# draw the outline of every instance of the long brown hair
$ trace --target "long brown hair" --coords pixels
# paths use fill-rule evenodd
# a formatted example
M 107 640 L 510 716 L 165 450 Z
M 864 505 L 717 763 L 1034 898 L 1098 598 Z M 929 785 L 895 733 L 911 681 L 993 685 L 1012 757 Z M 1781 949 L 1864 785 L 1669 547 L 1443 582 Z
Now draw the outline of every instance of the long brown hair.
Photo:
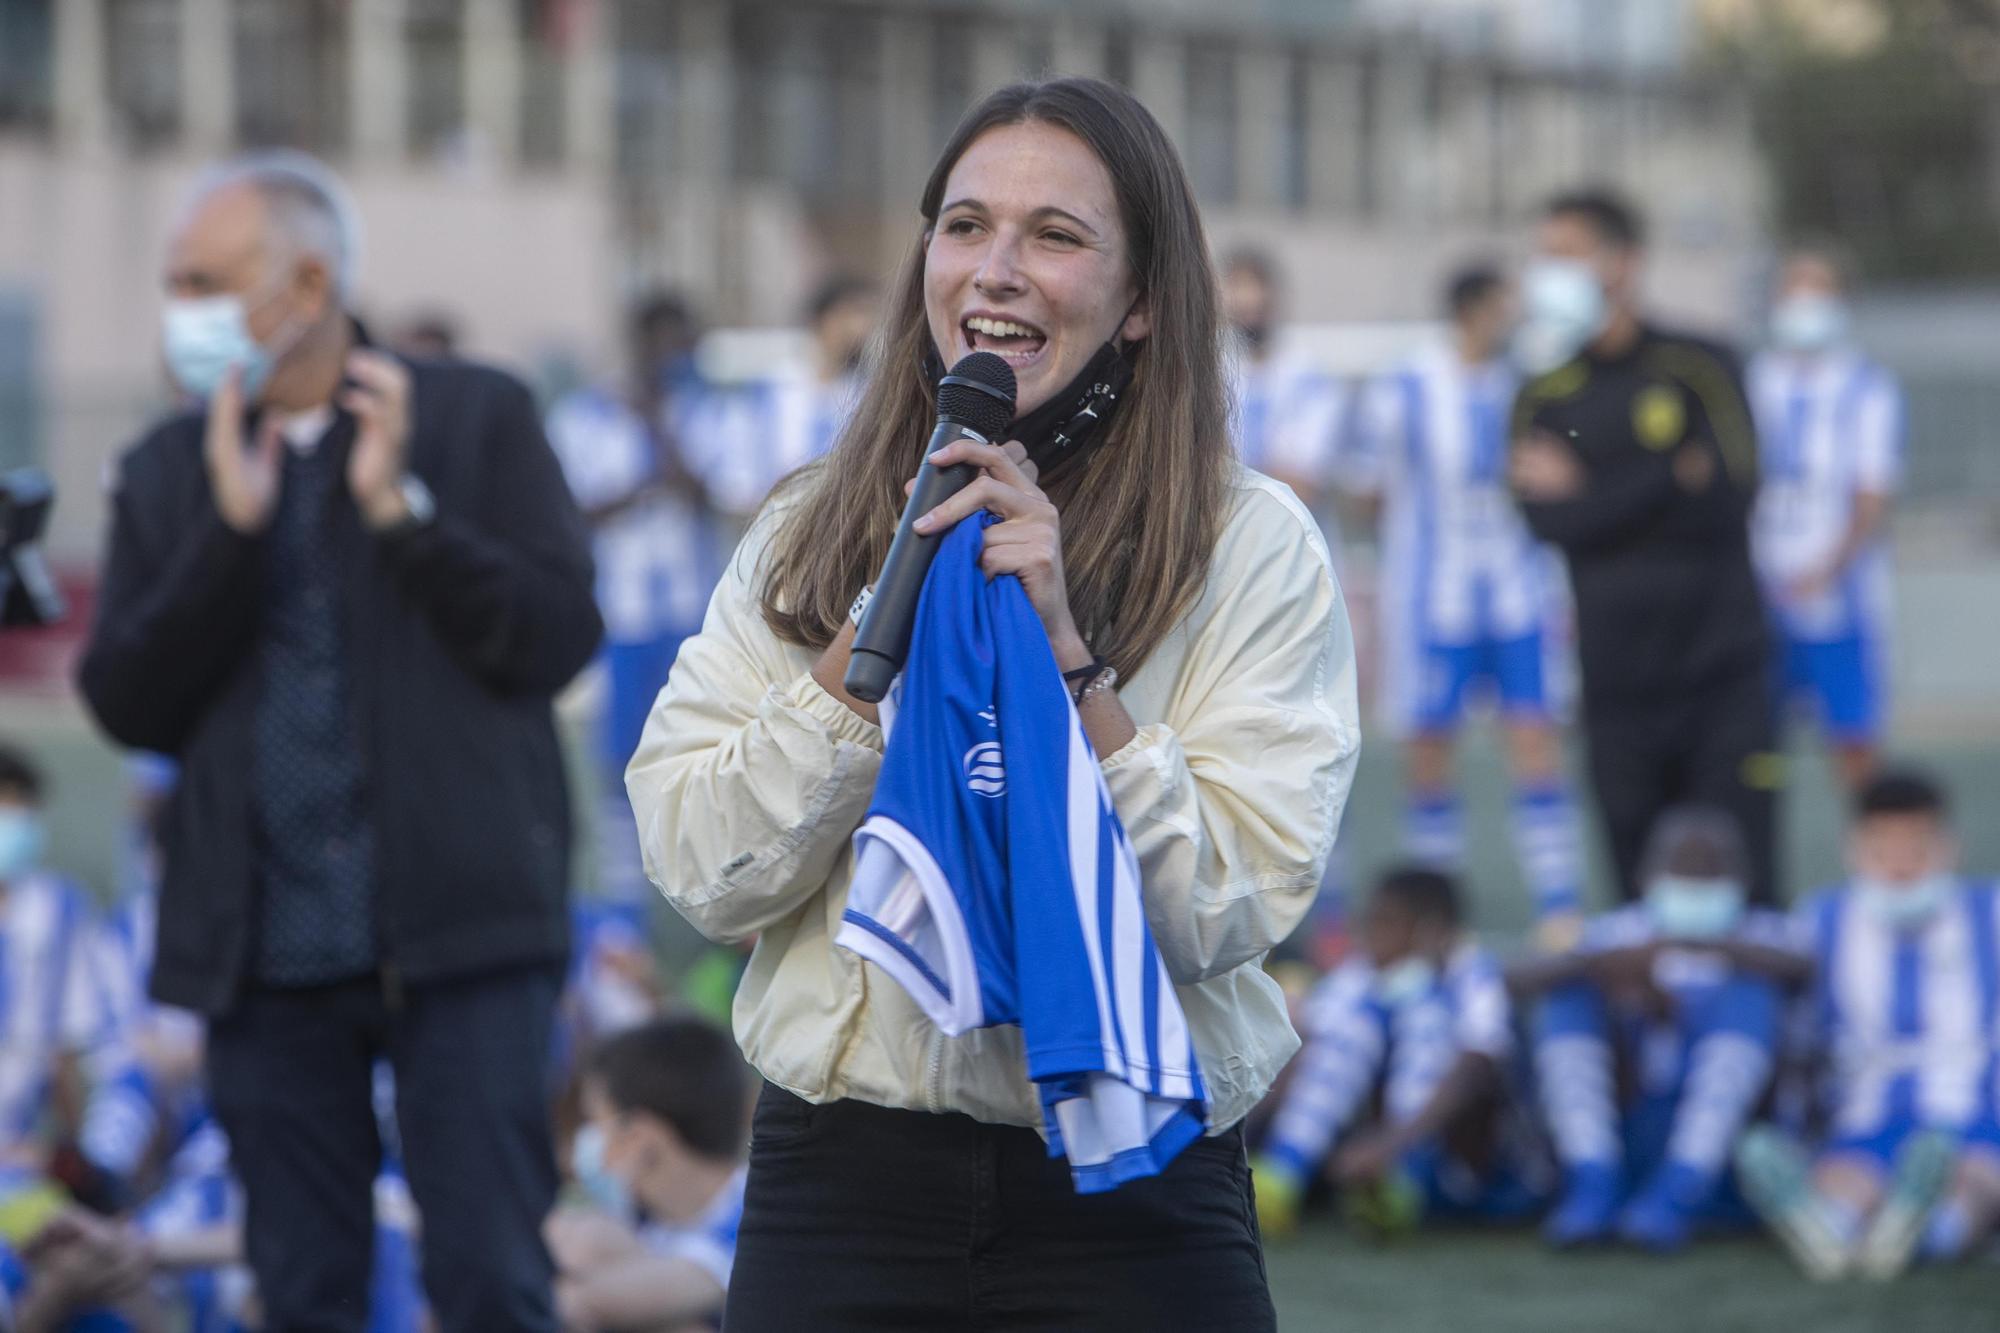
M 763 615 L 778 636 L 801 646 L 822 649 L 841 631 L 854 595 L 880 569 L 904 503 L 903 486 L 919 464 L 936 416 L 932 389 L 922 368 L 930 337 L 924 302 L 925 250 L 951 169 L 974 140 L 991 128 L 1041 121 L 1067 130 L 1089 146 L 1110 174 L 1126 235 L 1134 283 L 1150 309 L 1150 336 L 1127 349 L 1135 374 L 1100 447 L 1050 479 L 1047 490 L 1062 514 L 1064 559 L 1071 612 L 1095 651 L 1129 677 L 1199 597 L 1220 529 L 1230 463 L 1215 284 L 1200 217 L 1179 158 L 1154 117 L 1130 94 L 1096 79 L 1066 78 L 1007 86 L 983 99 L 960 123 L 929 177 L 920 203 L 924 227 L 901 270 L 865 391 L 827 458 L 793 477 L 779 493 L 792 502 L 774 539 L 760 592 Z

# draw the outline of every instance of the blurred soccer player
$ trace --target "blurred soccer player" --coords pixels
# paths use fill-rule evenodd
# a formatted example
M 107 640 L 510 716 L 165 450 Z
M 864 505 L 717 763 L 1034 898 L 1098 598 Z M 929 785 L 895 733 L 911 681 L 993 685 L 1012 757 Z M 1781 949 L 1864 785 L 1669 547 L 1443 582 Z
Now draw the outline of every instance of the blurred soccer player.
M 1323 1168 L 1342 1186 L 1359 1191 L 1394 1183 L 1410 1190 L 1415 1207 L 1450 1215 L 1491 1215 L 1525 1207 L 1529 1198 L 1505 1163 L 1497 1163 L 1496 1135 L 1505 1067 L 1514 1049 L 1507 990 L 1495 961 L 1463 929 L 1456 883 L 1433 869 L 1410 866 L 1383 875 L 1361 922 L 1362 951 L 1324 979 L 1305 1003 L 1306 1042 L 1255 1168 L 1260 1221 L 1271 1234 L 1292 1231 L 1303 1194 Z M 1369 1122 L 1379 1092 L 1382 1116 Z
M 1340 381 L 1283 344 L 1283 280 L 1275 260 L 1262 250 L 1247 248 L 1234 251 L 1221 263 L 1219 291 L 1223 317 L 1231 336 L 1226 364 L 1230 378 L 1232 436 L 1244 464 L 1289 486 L 1318 521 L 1337 564 L 1341 545 L 1328 501 L 1348 409 L 1348 395 Z M 1346 858 L 1338 841 L 1307 921 L 1285 948 L 1301 948 L 1321 967 L 1343 959 L 1349 947 L 1345 902 Z
M 609 1039 L 593 1056 L 585 1076 L 584 1101 L 588 1122 L 577 1138 L 577 1176 L 601 1206 L 596 1210 L 564 1210 L 550 1220 L 550 1241 L 562 1270 L 557 1299 L 567 1329 L 681 1329 L 714 1327 L 729 1284 L 743 1205 L 750 1080 L 729 1033 L 703 1019 L 676 1015 L 629 1029 Z
M 1576 815 L 1566 783 L 1544 670 L 1549 598 L 1543 555 L 1517 513 L 1506 483 L 1507 423 L 1518 381 L 1503 354 L 1513 315 L 1512 293 L 1496 268 L 1477 264 L 1455 273 L 1446 290 L 1452 335 L 1366 388 L 1342 468 L 1343 482 L 1382 504 L 1381 680 L 1393 731 L 1406 738 L 1408 797 L 1405 848 L 1426 862 L 1456 869 L 1463 857 L 1463 831 L 1452 763 L 1458 729 L 1475 691 L 1491 693 L 1500 707 L 1514 785 L 1514 831 L 1522 872 L 1542 919 L 1574 922 L 1581 905 L 1581 847 Z
M 93 966 L 98 952 L 98 928 L 87 897 L 73 884 L 50 870 L 43 859 L 46 842 L 41 774 L 23 753 L 0 745 L 0 1033 L 0 1165 L 40 1164 L 51 1141 L 72 1136 L 81 1116 L 86 1057 L 100 1048 L 110 1035 L 111 1006 Z
M 1649 324 L 1639 308 L 1642 224 L 1630 205 L 1603 191 L 1579 191 L 1549 201 L 1536 234 L 1538 254 L 1522 275 L 1524 317 L 1515 352 L 1536 375 L 1523 386 L 1513 414 L 1510 478 L 1531 531 L 1563 551 L 1573 587 L 1591 778 L 1624 897 L 1638 896 L 1641 852 L 1660 813 L 1677 803 L 1696 802 L 1728 809 L 1743 832 L 1752 898 L 1770 902 L 1775 889 L 1774 793 L 1782 774 L 1774 749 L 1768 627 L 1750 555 L 1748 518 L 1756 487 L 1756 441 L 1736 359 L 1725 346 Z
M 623 373 L 612 382 L 574 391 L 555 402 L 546 422 L 548 438 L 591 533 L 596 565 L 596 596 L 605 624 L 603 655 L 608 692 L 600 724 L 603 785 L 596 827 L 602 888 L 622 902 L 649 899 L 622 782 L 623 767 L 637 744 L 645 719 L 685 639 L 696 630 L 719 564 L 713 547 L 707 485 L 689 456 L 687 432 L 707 395 L 692 362 L 700 327 L 688 305 L 673 293 L 655 292 L 638 299 L 627 313 Z
M 1737 1137 L 1769 1087 L 1775 1064 L 1785 987 L 1802 981 L 1808 968 L 1780 914 L 1747 907 L 1746 858 L 1733 822 L 1719 810 L 1681 807 L 1664 817 L 1648 848 L 1644 900 L 1592 922 L 1577 950 L 1519 966 L 1509 978 L 1518 997 L 1542 996 L 1535 1037 L 1536 1063 L 1546 1116 L 1566 1180 L 1564 1197 L 1544 1228 L 1550 1242 L 1562 1248 L 1620 1238 L 1661 1252 L 1684 1246 L 1698 1224 L 1731 1215 L 1723 1180 Z
M 2000 916 L 1993 884 L 1970 882 L 1959 874 L 1943 794 L 1918 774 L 1885 772 L 1861 787 L 1848 841 L 1849 881 L 1806 901 L 1797 912 L 1800 937 L 1809 941 L 1818 965 L 1810 1004 L 1817 1053 L 1827 1065 L 1828 1138 L 1813 1158 L 1774 1129 L 1747 1136 L 1738 1157 L 1746 1192 L 1808 1273 L 1825 1279 L 1855 1268 L 1870 1276 L 1892 1277 L 1918 1256 L 1947 1261 L 1969 1254 L 2000 1219 L 2000 1124 L 1995 1115 L 1996 1020 L 2000 1015 Z
M 1288 485 L 1314 514 L 1322 514 L 1346 399 L 1338 381 L 1281 344 L 1282 293 L 1276 262 L 1260 251 L 1242 249 L 1225 260 L 1220 271 L 1223 314 L 1233 334 L 1233 429 L 1240 454 L 1245 464 Z
M 1754 517 L 1754 553 L 1779 632 L 1784 700 L 1808 706 L 1831 741 L 1842 780 L 1852 789 L 1873 769 L 1886 706 L 1884 645 L 1888 631 L 1888 564 L 1880 536 L 1902 468 L 1904 421 L 1902 394 L 1893 376 L 1849 341 L 1843 266 L 1833 251 L 1801 247 L 1787 256 L 1778 275 L 1771 321 L 1772 348 L 1752 362 L 1749 383 L 1761 446 L 1762 482 Z
M 804 311 L 809 340 L 807 356 L 773 367 L 766 375 L 738 389 L 707 393 L 687 424 L 690 449 L 720 512 L 744 520 L 756 513 L 773 487 L 785 477 L 831 448 L 859 393 L 862 364 L 880 313 L 880 292 L 875 282 L 849 273 L 827 278 L 811 296 Z

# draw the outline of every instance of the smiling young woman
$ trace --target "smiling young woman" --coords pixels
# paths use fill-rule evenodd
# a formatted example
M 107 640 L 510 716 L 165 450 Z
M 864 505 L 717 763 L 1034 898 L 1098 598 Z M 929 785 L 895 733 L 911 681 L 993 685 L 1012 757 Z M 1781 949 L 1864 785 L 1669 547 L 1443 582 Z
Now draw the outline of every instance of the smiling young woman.
M 1096 650 L 1128 680 L 1201 588 L 1222 522 L 1233 464 L 1220 364 L 1217 304 L 1200 216 L 1173 149 L 1150 114 L 1127 94 L 1091 80 L 1060 80 L 1001 89 L 972 110 L 948 143 L 921 196 L 923 226 L 893 292 L 873 376 L 835 450 L 791 486 L 796 517 L 777 538 L 761 601 L 772 628 L 791 642 L 824 647 L 840 636 L 854 595 L 878 570 L 900 514 L 907 482 L 935 421 L 935 381 L 943 368 L 971 350 L 996 350 L 1015 367 L 1019 417 L 1065 411 L 1107 342 L 1118 342 L 1133 376 L 1107 437 L 1082 466 L 1060 466 L 1038 480 L 1062 513 L 1069 606 Z M 1029 330 L 1027 336 L 986 333 L 995 322 Z
M 768 1083 L 756 1114 L 746 1206 L 726 1322 L 731 1329 L 1273 1327 L 1239 1124 L 1297 1046 L 1279 992 L 1257 964 L 1311 905 L 1359 749 L 1348 620 L 1315 525 L 1286 490 L 1238 465 L 1227 442 L 1213 275 L 1198 212 L 1174 149 L 1140 103 L 1104 82 L 1066 79 L 1001 89 L 973 109 L 945 149 L 922 196 L 922 227 L 896 286 L 863 400 L 830 456 L 784 486 L 745 539 L 697 637 L 686 643 L 627 775 L 650 875 L 679 910 L 713 939 L 758 939 L 735 1006 L 738 1040 Z M 851 837 L 868 808 L 884 745 L 873 708 L 841 693 L 855 595 L 879 568 L 935 417 L 934 383 L 946 365 L 972 350 L 995 351 L 1016 370 L 1019 414 L 1005 446 L 955 445 L 933 461 L 976 463 L 981 478 L 925 519 L 932 532 L 985 508 L 984 568 L 1019 577 L 1064 670 L 1102 657 L 1119 671 L 1119 688 L 1090 692 L 1079 711 L 1139 863 L 1147 920 L 1188 1019 L 1207 1096 L 1207 1134 L 1158 1176 L 1082 1197 L 1035 1131 L 1041 1111 L 1015 1027 L 945 1037 L 903 989 L 833 942 L 849 895 Z M 1083 445 L 1071 445 L 1084 404 L 1108 419 Z

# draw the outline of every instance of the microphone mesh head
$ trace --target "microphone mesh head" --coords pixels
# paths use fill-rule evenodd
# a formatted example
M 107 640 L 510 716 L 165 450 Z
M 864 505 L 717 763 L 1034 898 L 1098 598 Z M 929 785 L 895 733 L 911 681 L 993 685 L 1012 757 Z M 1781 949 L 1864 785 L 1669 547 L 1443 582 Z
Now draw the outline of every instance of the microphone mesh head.
M 996 443 L 1013 418 L 1016 395 L 1016 382 L 1013 370 L 1001 356 L 991 352 L 979 351 L 967 355 L 951 368 L 946 379 L 971 381 L 967 383 L 942 382 L 938 391 L 938 416 L 966 425 Z

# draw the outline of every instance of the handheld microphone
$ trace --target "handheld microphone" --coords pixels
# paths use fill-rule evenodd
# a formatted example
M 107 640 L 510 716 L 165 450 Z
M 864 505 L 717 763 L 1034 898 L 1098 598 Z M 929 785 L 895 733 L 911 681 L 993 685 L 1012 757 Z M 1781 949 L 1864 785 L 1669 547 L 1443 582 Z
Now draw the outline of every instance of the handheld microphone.
M 906 658 L 920 593 L 942 533 L 925 536 L 913 531 L 914 522 L 974 480 L 978 470 L 967 463 L 941 468 L 924 461 L 870 599 L 858 626 L 844 680 L 845 691 L 858 700 L 874 704 L 884 697 Z M 1013 419 L 1016 393 L 1015 374 L 1003 358 L 991 352 L 974 352 L 961 359 L 939 382 L 937 423 L 923 459 L 961 438 L 991 444 Z

